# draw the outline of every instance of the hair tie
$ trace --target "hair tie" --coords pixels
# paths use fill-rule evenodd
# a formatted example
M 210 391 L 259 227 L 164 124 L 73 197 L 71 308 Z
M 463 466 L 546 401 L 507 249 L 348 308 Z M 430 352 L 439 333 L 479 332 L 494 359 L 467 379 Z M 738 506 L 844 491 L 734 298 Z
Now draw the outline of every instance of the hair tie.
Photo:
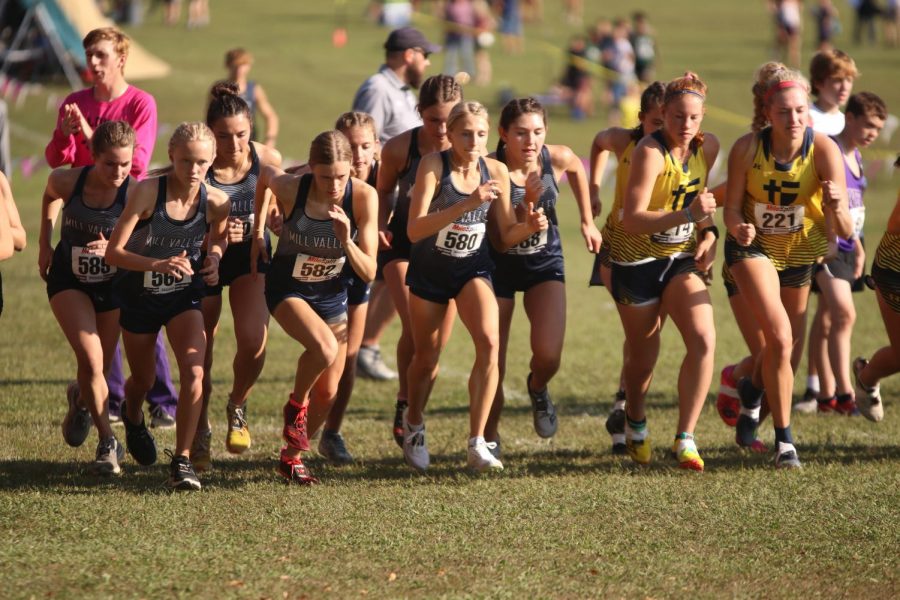
M 804 87 L 799 82 L 791 80 L 786 81 L 781 81 L 774 84 L 769 87 L 764 97 L 764 103 L 768 104 L 773 96 L 776 92 L 785 89 L 797 87 Z

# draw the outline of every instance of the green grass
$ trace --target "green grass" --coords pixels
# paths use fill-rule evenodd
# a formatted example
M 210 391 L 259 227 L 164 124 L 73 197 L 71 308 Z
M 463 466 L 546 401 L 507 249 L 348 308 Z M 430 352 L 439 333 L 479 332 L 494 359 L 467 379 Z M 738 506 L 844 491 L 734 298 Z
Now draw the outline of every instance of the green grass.
M 213 472 L 203 477 L 203 493 L 177 496 L 164 490 L 165 465 L 139 469 L 129 458 L 122 478 L 100 482 L 85 472 L 95 441 L 73 451 L 60 438 L 65 383 L 74 375 L 74 359 L 52 316 L 36 269 L 38 208 L 45 170 L 30 179 L 14 178 L 15 194 L 31 237 L 29 249 L 2 266 L 6 304 L 0 327 L 0 582 L 3 597 L 356 597 L 367 596 L 584 597 L 898 597 L 900 423 L 894 401 L 900 380 L 886 380 L 887 417 L 879 426 L 861 419 L 797 417 L 794 425 L 805 467 L 801 472 L 775 473 L 769 456 L 740 454 L 709 402 L 696 432 L 708 469 L 702 476 L 678 472 L 665 452 L 676 421 L 675 379 L 683 348 L 672 326 L 664 332 L 663 351 L 648 401 L 655 462 L 641 471 L 610 455 L 603 423 L 617 381 L 622 334 L 609 294 L 585 287 L 591 257 L 582 250 L 571 195 L 564 189 L 561 212 L 567 256 L 569 326 L 561 371 L 551 386 L 562 424 L 554 441 L 537 439 L 522 386 L 527 372 L 527 323 L 518 310 L 511 343 L 507 406 L 502 427 L 506 471 L 498 477 L 473 477 L 462 472 L 467 424 L 465 382 L 474 352 L 460 324 L 446 352 L 428 412 L 429 443 L 436 460 L 427 477 L 410 473 L 390 437 L 394 385 L 359 382 L 344 431 L 360 464 L 340 470 L 311 459 L 311 468 L 324 482 L 316 488 L 287 488 L 272 473 L 279 446 L 279 408 L 287 396 L 300 347 L 273 325 L 266 368 L 251 400 L 250 419 L 255 445 L 241 458 L 223 451 L 224 408 L 234 347 L 231 319 L 224 316 L 216 350 Z M 265 85 L 285 124 L 279 142 L 287 156 L 303 159 L 309 140 L 348 107 L 357 84 L 377 66 L 384 33 L 357 20 L 363 2 L 350 3 L 350 43 L 341 51 L 329 47 L 333 16 L 329 2 L 256 2 L 253 23 L 237 0 L 216 0 L 212 28 L 190 34 L 151 23 L 133 33 L 142 44 L 174 65 L 170 79 L 140 84 L 157 96 L 162 123 L 198 118 L 207 83 L 218 76 L 223 49 L 241 43 L 257 54 L 254 76 Z M 709 80 L 711 104 L 746 115 L 752 68 L 765 59 L 770 27 L 759 3 L 695 3 L 647 1 L 661 38 L 664 78 L 691 67 Z M 467 88 L 467 96 L 492 103 L 504 80 L 521 93 L 543 91 L 560 70 L 557 60 L 531 41 L 524 58 L 494 57 L 498 83 L 490 89 Z M 880 49 L 852 50 L 863 74 L 856 89 L 875 89 L 898 112 L 900 90 L 894 84 L 898 58 Z M 746 352 L 718 280 L 712 289 L 718 335 L 717 370 Z M 896 194 L 896 179 L 870 172 L 868 236 L 873 250 Z M 887 341 L 873 295 L 860 295 L 853 353 L 868 354 Z M 572 124 L 557 110 L 551 125 L 551 141 L 571 145 L 584 155 L 601 119 Z M 52 118 L 41 94 L 11 113 L 16 123 L 49 136 Z M 556 18 L 558 2 L 548 2 L 545 28 L 529 30 L 530 40 L 563 45 L 571 32 Z M 742 129 L 710 116 L 704 128 L 717 133 L 727 148 Z M 13 136 L 14 155 L 42 153 L 42 146 Z M 173 432 L 157 434 L 160 448 L 174 446 Z M 393 327 L 383 342 L 389 355 L 398 334 Z M 157 145 L 156 161 L 165 160 L 164 142 Z M 436 40 L 437 28 L 425 21 L 423 26 Z M 588 2 L 589 21 L 600 13 Z M 768 423 L 762 437 L 772 442 Z

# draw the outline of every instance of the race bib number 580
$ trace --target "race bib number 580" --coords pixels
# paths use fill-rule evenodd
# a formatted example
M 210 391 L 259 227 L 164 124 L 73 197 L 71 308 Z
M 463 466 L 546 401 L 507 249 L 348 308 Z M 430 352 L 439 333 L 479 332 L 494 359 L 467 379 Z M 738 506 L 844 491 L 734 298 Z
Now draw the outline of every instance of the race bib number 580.
M 442 254 L 456 258 L 464 258 L 475 254 L 479 249 L 485 234 L 486 228 L 485 223 L 466 224 L 452 223 L 438 232 L 436 244 L 437 251 Z

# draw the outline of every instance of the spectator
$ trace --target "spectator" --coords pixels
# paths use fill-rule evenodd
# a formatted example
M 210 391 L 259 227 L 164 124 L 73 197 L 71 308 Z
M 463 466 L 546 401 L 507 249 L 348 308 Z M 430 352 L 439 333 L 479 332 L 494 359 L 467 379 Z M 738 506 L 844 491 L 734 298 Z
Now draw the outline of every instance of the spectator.
M 404 27 L 391 32 L 384 45 L 385 51 L 385 62 L 376 74 L 367 79 L 357 91 L 352 104 L 352 110 L 367 113 L 373 117 L 377 125 L 380 141 L 384 143 L 391 138 L 422 123 L 416 108 L 417 101 L 415 93 L 411 90 L 417 89 L 423 80 L 425 71 L 430 64 L 429 56 L 441 48 L 428 41 L 420 31 L 414 28 Z
M 647 15 L 639 10 L 632 15 L 632 31 L 630 40 L 635 56 L 635 72 L 637 77 L 641 82 L 648 83 L 653 80 L 657 49 L 653 30 L 648 21 Z
M 832 39 L 840 29 L 840 25 L 838 19 L 838 11 L 831 0 L 819 0 L 818 4 L 812 11 L 817 24 L 818 44 L 818 51 L 824 51 L 833 48 Z
M 593 116 L 593 101 L 591 79 L 589 68 L 590 62 L 587 57 L 589 48 L 587 40 L 581 36 L 576 36 L 571 39 L 568 49 L 566 68 L 560 82 L 562 97 L 571 107 L 571 117 L 575 120 L 580 120 Z
M 473 0 L 476 22 L 475 55 L 476 73 L 475 84 L 483 86 L 489 85 L 492 79 L 492 66 L 490 50 L 495 41 L 494 31 L 496 30 L 497 24 L 487 0 Z
M 856 11 L 856 19 L 854 29 L 854 43 L 858 45 L 862 43 L 863 34 L 866 33 L 870 44 L 875 44 L 876 40 L 876 28 L 875 19 L 881 14 L 881 10 L 876 0 L 854 0 L 854 4 Z
M 786 62 L 795 67 L 799 67 L 801 59 L 800 50 L 802 22 L 801 17 L 800 0 L 775 0 L 769 4 L 773 14 L 775 29 L 775 44 L 779 60 Z
M 243 48 L 234 48 L 225 54 L 225 66 L 229 73 L 227 81 L 237 85 L 240 97 L 245 101 L 250 109 L 251 117 L 251 141 L 257 141 L 256 113 L 258 108 L 266 122 L 266 131 L 265 144 L 271 148 L 275 147 L 279 130 L 279 118 L 269 101 L 266 93 L 262 86 L 253 80 L 249 80 L 248 76 L 253 64 L 253 57 L 251 53 Z M 213 99 L 209 97 L 207 104 Z
M 462 65 L 462 70 L 471 75 L 475 75 L 474 52 L 474 35 L 477 22 L 475 8 L 471 0 L 449 0 L 444 10 L 445 38 L 444 50 L 445 54 L 444 73 L 453 76 L 457 73 L 460 61 Z
M 629 39 L 629 24 L 623 19 L 616 19 L 613 23 L 612 40 L 607 50 L 604 62 L 612 72 L 608 81 L 610 96 L 610 116 L 611 124 L 617 124 L 619 118 L 619 104 L 628 91 L 628 87 L 635 77 L 635 66 L 636 62 L 634 50 Z
M 890 47 L 897 47 L 900 40 L 900 0 L 888 0 L 887 5 L 884 11 L 883 16 L 885 21 L 884 28 L 885 43 Z
M 501 17 L 500 24 L 500 30 L 502 38 L 504 50 L 508 53 L 513 54 L 521 54 L 524 50 L 524 40 L 522 24 L 522 18 L 519 0 L 500 0 L 499 4 L 501 5 L 500 13 Z

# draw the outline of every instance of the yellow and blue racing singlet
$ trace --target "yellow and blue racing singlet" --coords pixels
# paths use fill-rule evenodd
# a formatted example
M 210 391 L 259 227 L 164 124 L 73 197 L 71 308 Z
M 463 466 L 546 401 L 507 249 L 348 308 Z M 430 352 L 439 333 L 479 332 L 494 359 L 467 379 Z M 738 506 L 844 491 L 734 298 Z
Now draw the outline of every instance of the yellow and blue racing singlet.
M 800 154 L 793 162 L 785 164 L 777 162 L 771 152 L 771 128 L 765 128 L 759 135 L 752 167 L 748 173 L 744 205 L 744 219 L 756 226 L 756 237 L 752 245 L 760 249 L 771 261 L 777 270 L 808 265 L 814 263 L 827 252 L 827 239 L 825 233 L 821 186 L 814 165 L 814 134 L 812 128 L 807 128 Z
M 684 210 L 706 186 L 708 167 L 702 146 L 691 153 L 685 165 L 673 158 L 661 130 L 650 135 L 663 147 L 665 166 L 655 181 L 647 211 L 673 212 Z M 615 227 L 612 238 L 611 261 L 618 264 L 634 264 L 672 257 L 693 254 L 696 244 L 693 223 L 686 223 L 664 231 L 651 234 L 629 234 L 620 226 Z M 624 183 L 621 191 L 617 180 L 616 198 L 625 198 Z

